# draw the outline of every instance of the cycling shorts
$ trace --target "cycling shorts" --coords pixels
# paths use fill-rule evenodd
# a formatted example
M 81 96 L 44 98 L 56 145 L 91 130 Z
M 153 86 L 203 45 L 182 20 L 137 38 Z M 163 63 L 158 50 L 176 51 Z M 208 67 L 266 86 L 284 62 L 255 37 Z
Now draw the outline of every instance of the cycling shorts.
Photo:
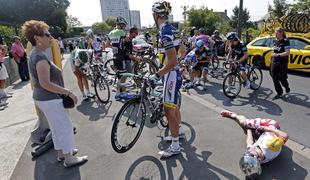
M 164 80 L 163 95 L 163 102 L 164 106 L 174 108 L 176 108 L 178 104 L 179 96 L 179 91 L 181 87 L 182 83 L 182 79 L 181 74 L 179 70 L 172 70 L 164 76 Z
M 209 63 L 198 63 L 200 62 L 196 63 L 193 67 L 194 70 L 198 71 L 204 69 L 202 70 L 208 71 L 208 69 Z

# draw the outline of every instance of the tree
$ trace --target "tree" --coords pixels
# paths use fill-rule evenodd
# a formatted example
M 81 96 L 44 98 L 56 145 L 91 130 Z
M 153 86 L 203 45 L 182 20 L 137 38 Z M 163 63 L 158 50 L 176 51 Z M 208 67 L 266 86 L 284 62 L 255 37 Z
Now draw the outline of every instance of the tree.
M 82 26 L 82 24 L 79 20 L 78 18 L 71 16 L 73 15 L 68 15 L 66 19 L 67 24 L 69 28 L 78 27 Z
M 112 17 L 108 17 L 105 21 L 105 23 L 111 27 L 115 27 L 116 25 L 116 18 L 111 16 Z
M 187 12 L 188 16 L 188 22 L 190 26 L 194 26 L 198 28 L 202 28 L 201 27 L 205 28 L 207 34 L 211 34 L 215 31 L 214 30 L 219 28 L 222 22 L 219 16 L 211 10 L 207 9 L 209 8 L 204 8 L 196 9 L 192 8 Z
M 297 3 L 292 5 L 291 5 L 293 12 L 298 12 L 308 14 L 310 13 L 310 1 L 308 0 L 294 0 L 298 2 Z
M 242 10 L 241 14 L 242 14 L 241 22 L 241 26 L 242 28 L 246 28 L 253 27 L 254 26 L 252 22 L 249 21 L 250 17 L 249 12 L 247 9 L 248 8 L 246 8 Z M 238 20 L 239 8 L 238 6 L 235 6 L 233 10 L 233 14 L 229 23 L 232 28 L 237 29 Z
M 66 17 L 67 16 L 66 11 L 67 8 L 70 4 L 69 0 L 30 0 L 32 1 L 26 0 L 0 0 L 1 8 L 0 15 L 1 19 L 5 20 L 5 21 L 13 23 L 17 25 L 22 25 L 26 21 L 33 19 L 45 21 L 48 25 L 53 26 L 59 26 L 64 32 L 67 28 Z
M 98 34 L 104 32 L 102 31 L 107 31 L 112 29 L 111 25 L 110 27 L 106 22 L 99 22 L 95 23 L 91 26 L 92 30 L 94 33 L 94 34 Z
M 274 19 L 275 18 L 280 18 L 284 16 L 288 10 L 288 6 L 289 7 L 287 3 L 286 4 L 286 0 L 273 0 L 273 4 L 275 5 L 271 6 L 269 3 L 268 7 L 268 11 Z

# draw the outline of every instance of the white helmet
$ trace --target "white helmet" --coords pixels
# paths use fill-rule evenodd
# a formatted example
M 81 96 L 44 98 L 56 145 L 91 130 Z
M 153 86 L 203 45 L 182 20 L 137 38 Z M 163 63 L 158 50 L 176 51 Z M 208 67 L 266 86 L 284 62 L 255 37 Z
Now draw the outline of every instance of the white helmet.
M 243 157 L 241 158 L 239 162 L 239 166 L 241 170 L 246 176 L 251 177 L 256 177 L 260 175 L 262 171 L 260 163 L 257 157 L 254 155 L 250 153 L 245 153 Z
M 86 33 L 88 36 L 93 35 L 93 31 L 90 29 L 89 28 L 86 32 Z

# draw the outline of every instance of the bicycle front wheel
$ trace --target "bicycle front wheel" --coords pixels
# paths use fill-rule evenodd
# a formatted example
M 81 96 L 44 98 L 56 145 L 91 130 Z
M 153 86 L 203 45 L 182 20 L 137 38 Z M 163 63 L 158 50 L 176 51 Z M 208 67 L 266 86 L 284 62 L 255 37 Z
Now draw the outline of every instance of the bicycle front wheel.
M 112 75 L 114 75 L 112 76 L 116 75 L 116 67 L 114 65 L 114 59 L 111 59 L 107 60 L 104 64 L 104 69 L 106 69 L 107 74 Z
M 110 99 L 110 92 L 109 85 L 105 78 L 101 76 L 98 76 L 95 81 L 94 84 L 95 93 L 99 101 L 103 103 L 108 103 Z
M 224 78 L 223 85 L 223 91 L 225 95 L 226 96 L 230 98 L 235 98 L 240 93 L 242 85 L 242 83 L 241 79 L 239 75 L 234 73 L 230 73 Z
M 114 150 L 119 153 L 124 153 L 131 149 L 135 144 L 140 136 L 144 126 L 146 116 L 146 112 L 145 105 L 140 99 L 134 99 L 127 101 L 122 107 L 116 116 L 112 127 L 111 138 L 111 143 Z
M 254 90 L 258 90 L 260 87 L 262 83 L 263 77 L 263 76 L 262 72 L 260 68 L 256 66 L 254 66 L 249 73 L 248 77 L 251 83 L 250 87 Z

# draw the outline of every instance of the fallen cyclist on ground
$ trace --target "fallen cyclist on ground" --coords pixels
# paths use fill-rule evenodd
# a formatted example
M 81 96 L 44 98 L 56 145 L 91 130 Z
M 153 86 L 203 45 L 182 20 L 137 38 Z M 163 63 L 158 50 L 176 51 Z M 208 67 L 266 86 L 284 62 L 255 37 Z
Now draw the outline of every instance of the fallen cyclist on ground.
M 289 137 L 286 133 L 280 130 L 280 126 L 278 122 L 274 120 L 266 118 L 257 118 L 249 119 L 242 115 L 239 115 L 233 112 L 227 111 L 226 110 L 221 112 L 222 116 L 227 118 L 236 119 L 241 126 L 246 129 L 247 133 L 247 139 L 246 141 L 247 145 L 247 149 L 245 153 L 241 158 L 239 164 L 240 168 L 245 175 L 249 177 L 255 177 L 261 174 L 261 164 L 269 162 L 276 158 L 281 152 L 283 146 L 287 141 Z

